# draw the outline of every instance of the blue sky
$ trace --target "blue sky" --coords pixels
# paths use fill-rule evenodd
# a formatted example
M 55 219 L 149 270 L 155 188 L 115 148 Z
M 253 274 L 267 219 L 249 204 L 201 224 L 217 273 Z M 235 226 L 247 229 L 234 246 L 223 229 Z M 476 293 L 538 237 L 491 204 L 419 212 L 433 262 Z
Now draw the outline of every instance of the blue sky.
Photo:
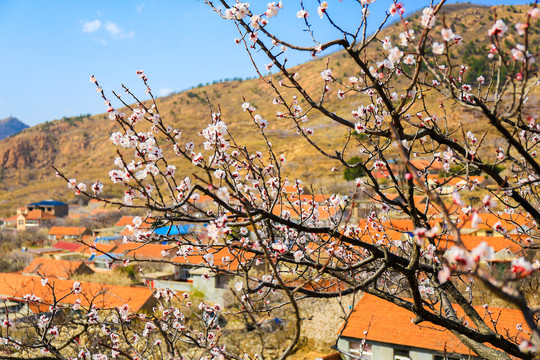
M 0 119 L 11 115 L 30 125 L 68 116 L 90 113 L 95 114 L 104 112 L 105 108 L 88 78 L 94 74 L 106 91 L 119 90 L 123 82 L 144 98 L 144 91 L 134 73 L 142 68 L 148 76 L 154 93 L 160 95 L 187 89 L 198 84 L 226 78 L 255 76 L 254 71 L 242 47 L 235 45 L 233 39 L 239 35 L 232 22 L 220 19 L 202 0 L 76 1 L 0 0 Z M 302 21 L 296 18 L 296 11 L 300 9 L 299 0 L 284 0 L 283 13 L 268 24 L 291 40 L 304 41 L 306 34 L 297 31 Z M 356 17 L 347 16 L 359 10 L 352 0 L 328 0 L 330 11 L 344 19 L 346 26 L 352 26 Z M 317 1 L 305 0 L 305 4 L 311 14 L 310 20 L 315 26 L 317 36 L 324 40 L 333 36 L 316 27 L 322 22 L 316 14 Z M 391 0 L 378 0 L 372 5 L 373 25 L 387 9 Z M 427 1 L 403 1 L 408 14 L 425 6 Z M 251 7 L 258 12 L 264 12 L 268 0 L 251 0 Z M 309 56 L 295 56 L 291 53 L 288 58 L 291 66 L 307 60 Z M 520 4 L 524 1 L 486 1 L 476 2 L 484 4 Z

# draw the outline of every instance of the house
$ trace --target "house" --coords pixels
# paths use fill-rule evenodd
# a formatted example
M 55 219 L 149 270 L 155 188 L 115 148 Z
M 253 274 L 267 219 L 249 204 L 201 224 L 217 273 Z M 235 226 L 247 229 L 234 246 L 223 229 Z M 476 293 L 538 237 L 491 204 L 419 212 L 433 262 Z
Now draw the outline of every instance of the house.
M 82 261 L 75 261 L 46 258 L 35 258 L 21 273 L 25 275 L 36 275 L 44 277 L 52 277 L 60 279 L 68 279 L 74 275 L 87 274 L 91 274 L 95 272 Z
M 48 227 L 52 219 L 53 220 L 57 218 L 55 215 L 44 211 L 39 209 L 30 210 L 27 208 L 19 208 L 17 211 L 16 229 L 21 231 L 33 228 Z
M 121 244 L 107 255 L 103 255 L 105 261 L 110 262 L 112 258 L 119 259 L 142 260 L 144 276 L 152 288 L 170 288 L 176 291 L 190 291 L 195 288 L 203 292 L 207 300 L 214 302 L 221 302 L 231 276 L 224 273 L 213 271 L 204 257 L 207 252 L 212 254 L 212 266 L 221 270 L 235 272 L 240 265 L 240 261 L 248 261 L 254 256 L 241 250 L 234 252 L 225 247 L 208 249 L 204 252 L 193 249 L 188 251 L 189 246 L 185 246 L 181 249 L 176 245 L 154 244 L 148 244 L 130 242 Z M 152 266 L 145 267 L 145 261 Z M 95 261 L 102 260 L 98 256 Z
M 447 178 L 439 177 L 439 175 L 433 174 L 427 174 L 427 184 L 430 189 L 435 189 L 439 194 L 444 195 L 450 195 L 456 190 L 464 189 L 465 188 L 470 189 L 474 189 L 478 185 L 482 184 L 485 179 L 481 176 L 455 177 L 449 177 Z
M 499 214 L 491 213 L 478 213 L 478 222 L 475 224 L 472 223 L 472 219 L 470 215 L 462 215 L 456 222 L 456 226 L 460 228 L 460 232 L 468 235 L 485 236 L 502 236 L 506 234 L 526 234 L 529 230 L 538 227 L 533 219 L 519 213 L 510 214 L 504 213 Z
M 416 315 L 394 304 L 365 293 L 355 307 L 338 340 L 336 348 L 346 360 L 358 359 L 397 360 L 428 360 L 451 359 L 480 359 L 475 353 L 460 342 L 450 331 L 426 321 L 417 325 L 412 322 Z M 492 318 L 497 319 L 497 329 L 500 334 L 518 339 L 525 339 L 527 335 L 527 326 L 521 312 L 517 310 L 490 307 Z M 486 313 L 486 309 L 482 307 L 475 307 L 480 316 Z M 518 330 L 519 324 L 523 326 L 523 330 Z M 486 321 L 489 326 L 493 326 L 490 321 Z
M 48 233 L 49 240 L 62 240 L 60 239 L 69 240 L 81 240 L 83 235 L 90 234 L 90 231 L 85 227 L 78 227 L 56 226 L 52 226 Z
M 46 213 L 54 215 L 56 217 L 64 217 L 68 216 L 69 208 L 68 204 L 59 201 L 53 200 L 45 200 L 38 202 L 27 205 L 26 208 L 29 211 L 36 210 L 40 210 Z
M 121 286 L 92 283 L 80 283 L 80 294 L 73 292 L 75 281 L 48 278 L 47 283 L 51 286 L 42 286 L 42 277 L 10 273 L 0 273 L 0 298 L 6 299 L 11 302 L 29 304 L 32 313 L 48 312 L 50 306 L 56 297 L 59 305 L 66 305 L 71 306 L 79 302 L 81 306 L 86 307 L 92 305 L 99 309 L 113 309 L 127 304 L 133 313 L 144 311 L 151 312 L 157 301 L 148 287 L 138 286 Z M 27 301 L 29 295 L 35 295 L 40 301 Z

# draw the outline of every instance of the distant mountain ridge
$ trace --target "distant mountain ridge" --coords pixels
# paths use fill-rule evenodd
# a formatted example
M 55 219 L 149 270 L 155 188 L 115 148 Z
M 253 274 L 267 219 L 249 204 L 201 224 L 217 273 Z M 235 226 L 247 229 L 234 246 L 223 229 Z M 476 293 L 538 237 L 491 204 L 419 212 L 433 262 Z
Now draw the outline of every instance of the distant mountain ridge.
M 5 138 L 16 134 L 25 129 L 29 127 L 29 126 L 25 124 L 16 118 L 14 117 L 10 117 L 0 120 L 0 140 Z

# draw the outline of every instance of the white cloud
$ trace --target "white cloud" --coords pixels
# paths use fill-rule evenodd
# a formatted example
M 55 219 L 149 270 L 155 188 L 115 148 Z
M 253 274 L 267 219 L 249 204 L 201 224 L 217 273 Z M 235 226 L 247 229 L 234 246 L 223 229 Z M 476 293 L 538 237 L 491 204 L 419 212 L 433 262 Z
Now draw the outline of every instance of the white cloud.
M 136 9 L 137 13 L 141 13 L 143 9 L 146 5 L 145 3 L 141 3 L 143 4 L 136 5 Z
M 85 22 L 83 26 L 82 32 L 87 33 L 91 33 L 97 31 L 101 26 L 101 21 L 96 19 L 97 20 L 89 21 Z
M 106 39 L 100 38 L 94 38 L 94 42 L 95 41 L 100 44 L 104 46 L 108 45 L 108 43 Z
M 108 21 L 104 26 L 106 31 L 109 32 L 110 36 L 111 36 L 118 39 L 123 39 L 130 38 L 134 37 L 134 32 L 132 31 L 127 32 L 127 33 L 115 23 L 110 21 Z
M 172 93 L 175 90 L 173 90 L 169 88 L 160 88 L 158 91 L 158 95 L 161 96 L 166 96 Z

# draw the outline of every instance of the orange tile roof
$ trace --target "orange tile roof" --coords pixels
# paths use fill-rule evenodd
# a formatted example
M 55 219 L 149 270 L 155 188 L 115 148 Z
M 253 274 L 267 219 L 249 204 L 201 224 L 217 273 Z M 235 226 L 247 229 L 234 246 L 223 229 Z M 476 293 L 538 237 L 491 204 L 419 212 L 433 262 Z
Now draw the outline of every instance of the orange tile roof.
M 4 222 L 16 222 L 17 220 L 18 215 L 15 215 L 4 219 Z
M 299 212 L 310 216 L 314 211 L 313 206 L 303 203 L 301 207 L 298 205 L 285 203 L 285 204 L 279 206 L 275 206 L 271 212 L 276 215 L 281 215 L 283 211 L 289 211 L 292 219 L 296 219 L 300 217 Z M 323 220 L 328 219 L 331 215 L 335 215 L 336 211 L 334 207 L 329 208 L 325 205 L 317 207 L 316 211 L 318 212 L 318 219 Z
M 146 244 L 140 243 L 131 242 L 119 244 L 117 248 L 112 251 L 112 253 L 117 254 L 121 254 L 136 258 L 143 259 L 164 259 L 162 251 L 172 252 L 173 254 L 177 251 L 177 247 L 173 245 L 151 244 Z
M 465 247 L 469 250 L 473 249 L 483 242 L 485 242 L 493 248 L 495 252 L 498 252 L 505 249 L 509 249 L 512 253 L 516 253 L 522 250 L 525 245 L 522 239 L 517 237 L 509 238 L 501 236 L 483 236 L 461 235 L 461 239 Z M 447 249 L 451 248 L 456 244 L 453 236 L 448 235 L 443 237 L 439 241 L 438 248 L 443 251 Z
M 453 177 L 443 178 L 445 177 L 440 177 L 436 174 L 428 174 L 427 177 L 428 181 L 432 181 L 438 184 L 446 186 L 456 186 L 459 184 L 474 184 L 472 183 L 480 184 L 486 179 L 482 176 L 478 176 L 460 177 L 459 176 Z
M 81 283 L 81 294 L 77 295 L 72 293 L 74 281 L 49 278 L 48 283 L 54 286 L 54 291 L 57 299 L 61 299 L 60 303 L 70 305 L 75 304 L 78 298 L 81 302 L 81 306 L 89 306 L 90 302 L 98 308 L 111 308 L 128 304 L 132 311 L 138 312 L 146 305 L 152 306 L 155 302 L 152 292 L 149 288 L 137 286 L 121 286 L 92 283 Z M 35 276 L 10 273 L 0 273 L 0 294 L 14 300 L 21 300 L 26 294 L 33 294 L 41 299 L 40 304 L 47 304 L 47 306 L 40 306 L 44 311 L 48 311 L 48 304 L 52 303 L 53 295 L 51 287 L 41 285 L 41 277 Z
M 49 231 L 48 235 L 69 236 L 80 236 L 88 229 L 85 227 L 69 227 L 53 226 Z
M 427 349 L 435 351 L 462 354 L 474 354 L 471 350 L 464 346 L 451 332 L 429 322 L 424 322 L 417 325 L 410 321 L 416 317 L 413 313 L 392 303 L 365 293 L 359 301 L 349 319 L 341 336 L 359 339 L 366 338 L 367 341 L 371 341 L 417 348 Z M 497 326 L 498 333 L 505 335 L 508 333 L 511 337 L 518 335 L 517 324 L 522 324 L 524 330 L 528 329 L 520 311 L 512 309 L 506 309 L 490 307 L 494 319 L 498 319 Z M 486 310 L 481 307 L 475 307 L 480 316 L 486 315 Z M 493 327 L 491 321 L 486 319 L 487 326 Z M 518 337 L 525 336 L 523 331 Z M 366 330 L 368 335 L 363 335 Z
M 518 213 L 514 214 L 508 214 L 504 213 L 500 214 L 484 213 L 479 213 L 480 220 L 476 228 L 481 229 L 489 229 L 493 230 L 493 226 L 500 221 L 502 226 L 508 231 L 519 230 L 520 227 L 524 227 L 524 229 L 535 228 L 534 220 Z M 460 228 L 464 228 L 466 229 L 473 228 L 470 220 L 470 216 L 466 215 L 462 215 L 459 222 L 455 223 Z
M 38 275 L 46 277 L 53 277 L 61 279 L 67 279 L 76 273 L 80 268 L 84 266 L 84 261 L 77 261 L 61 260 L 46 258 L 35 258 L 26 268 L 22 270 L 22 274 L 34 275 Z
M 133 223 L 132 222 L 134 217 L 132 216 L 122 216 L 117 222 L 114 226 L 117 227 L 124 227 L 127 225 L 133 225 Z
M 217 246 L 209 248 L 206 252 L 195 250 L 185 256 L 175 256 L 179 248 L 175 245 L 151 244 L 146 244 L 130 242 L 119 245 L 112 253 L 117 254 L 122 254 L 130 258 L 160 260 L 172 261 L 173 263 L 185 265 L 203 265 L 207 264 L 203 257 L 207 252 L 213 254 L 215 266 L 233 271 L 237 269 L 239 264 L 238 258 L 244 260 L 253 258 L 253 254 L 247 253 L 241 250 L 232 252 L 227 248 L 222 246 Z M 162 255 L 163 251 L 168 252 L 167 256 Z
M 442 161 L 433 161 L 422 159 L 412 159 L 411 158 L 410 163 L 418 169 L 421 170 L 428 168 L 436 171 L 441 170 L 445 167 Z
M 184 256 L 178 256 L 173 259 L 174 264 L 175 263 L 187 265 L 191 264 L 196 265 L 202 265 L 207 264 L 203 257 L 206 253 L 212 253 L 214 263 L 213 265 L 225 270 L 235 271 L 239 268 L 240 262 L 244 262 L 253 258 L 254 254 L 241 250 L 232 250 L 226 247 L 215 247 L 208 249 L 204 252 L 196 250 L 188 255 Z
M 116 247 L 116 244 L 112 244 L 92 243 L 85 243 L 87 244 L 82 244 L 82 246 L 76 251 L 78 252 L 87 255 L 95 254 L 100 255 L 104 253 L 108 253 L 113 251 Z
M 413 231 L 415 227 L 411 219 L 390 219 L 385 222 L 376 222 L 377 225 L 382 225 L 386 229 L 402 232 L 406 232 Z M 362 228 L 366 227 L 370 228 L 370 223 L 366 220 L 363 219 L 359 221 L 358 226 Z
M 122 216 L 117 222 L 114 226 L 117 227 L 125 227 L 128 225 L 133 225 L 133 219 L 136 217 L 132 216 Z M 155 220 L 151 219 L 145 219 L 140 226 L 142 228 L 150 228 Z

